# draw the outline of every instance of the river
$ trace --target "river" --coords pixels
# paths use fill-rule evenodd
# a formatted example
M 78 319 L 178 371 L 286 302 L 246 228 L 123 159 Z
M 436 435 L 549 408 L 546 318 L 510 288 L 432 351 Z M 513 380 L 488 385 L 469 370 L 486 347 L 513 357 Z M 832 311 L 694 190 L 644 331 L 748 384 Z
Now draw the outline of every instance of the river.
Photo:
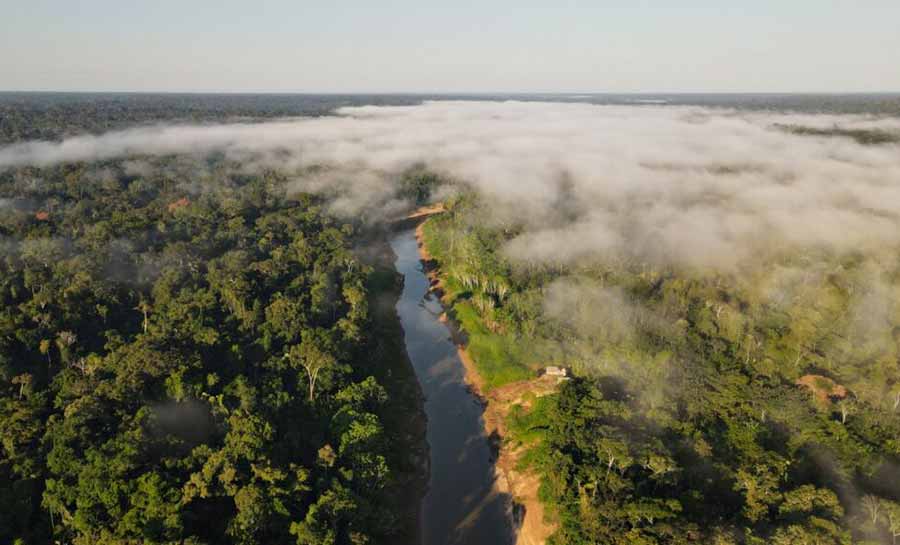
M 446 325 L 438 319 L 443 310 L 440 302 L 429 290 L 429 281 L 424 273 L 413 230 L 395 235 L 390 244 L 397 257 L 396 268 L 404 277 L 404 285 L 397 309 L 405 335 L 406 347 L 424 395 L 430 458 L 429 489 L 423 500 L 421 514 L 423 545 L 510 545 L 514 540 L 509 511 L 511 503 L 507 495 L 497 492 L 494 487 L 494 470 L 489 442 L 484 432 L 481 404 L 464 383 L 464 368 Z

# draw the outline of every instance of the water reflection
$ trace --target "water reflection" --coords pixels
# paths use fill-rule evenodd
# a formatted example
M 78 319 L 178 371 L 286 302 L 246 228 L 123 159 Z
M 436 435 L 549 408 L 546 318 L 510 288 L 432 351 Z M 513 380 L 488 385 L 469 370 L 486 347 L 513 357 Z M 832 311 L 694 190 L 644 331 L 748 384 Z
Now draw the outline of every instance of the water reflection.
M 495 490 L 491 444 L 483 429 L 481 405 L 463 381 L 464 370 L 447 328 L 438 318 L 442 312 L 440 303 L 428 293 L 429 282 L 422 269 L 413 231 L 398 234 L 390 243 L 398 258 L 395 267 L 405 278 L 404 288 L 397 309 L 405 334 L 407 350 L 426 398 L 425 409 L 428 418 L 427 437 L 430 446 L 431 470 L 429 488 L 422 505 L 423 545 L 505 545 L 514 542 L 510 511 L 512 503 L 508 495 Z

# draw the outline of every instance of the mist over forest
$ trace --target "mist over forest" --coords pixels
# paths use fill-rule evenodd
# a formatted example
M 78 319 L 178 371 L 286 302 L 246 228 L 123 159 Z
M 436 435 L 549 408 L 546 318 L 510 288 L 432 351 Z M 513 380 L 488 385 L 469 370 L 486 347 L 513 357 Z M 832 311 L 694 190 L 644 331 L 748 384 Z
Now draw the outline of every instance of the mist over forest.
M 598 543 L 834 544 L 892 543 L 900 534 L 900 125 L 895 98 L 636 96 L 562 96 L 381 98 L 326 97 L 298 106 L 287 97 L 214 99 L 204 111 L 188 97 L 168 115 L 132 96 L 104 117 L 95 103 L 58 103 L 0 123 L 0 428 L 0 508 L 0 538 L 34 544 L 55 536 L 73 543 L 397 543 L 415 534 L 400 493 L 415 481 L 414 396 L 403 355 L 378 308 L 397 280 L 377 241 L 398 220 L 422 205 L 444 205 L 421 227 L 448 314 L 467 336 L 468 348 L 487 391 L 530 380 L 550 364 L 572 371 L 556 392 L 514 405 L 505 441 L 523 449 L 522 468 L 539 476 L 554 545 Z M 85 112 L 86 124 L 56 112 Z
M 523 232 L 509 242 L 508 254 L 518 260 L 570 262 L 585 257 L 604 255 L 664 264 L 733 269 L 760 263 L 763 254 L 807 248 L 841 253 L 873 250 L 897 243 L 900 193 L 893 181 L 900 177 L 900 161 L 894 145 L 868 146 L 849 136 L 806 135 L 787 128 L 877 132 L 900 139 L 900 120 L 873 116 L 781 114 L 695 107 L 621 106 L 527 102 L 428 102 L 415 106 L 368 106 L 339 108 L 335 116 L 212 126 L 159 125 L 101 134 L 70 137 L 59 142 L 29 141 L 0 147 L 0 167 L 46 166 L 75 161 L 93 162 L 133 156 L 157 157 L 176 154 L 202 158 L 217 153 L 240 165 L 241 172 L 280 171 L 292 177 L 289 190 L 330 194 L 334 212 L 348 217 L 363 213 L 379 218 L 386 207 L 393 212 L 396 180 L 406 170 L 423 167 L 451 182 L 469 186 L 485 198 L 490 211 L 484 221 L 517 224 Z M 153 169 L 152 163 L 135 160 L 126 167 L 130 174 Z

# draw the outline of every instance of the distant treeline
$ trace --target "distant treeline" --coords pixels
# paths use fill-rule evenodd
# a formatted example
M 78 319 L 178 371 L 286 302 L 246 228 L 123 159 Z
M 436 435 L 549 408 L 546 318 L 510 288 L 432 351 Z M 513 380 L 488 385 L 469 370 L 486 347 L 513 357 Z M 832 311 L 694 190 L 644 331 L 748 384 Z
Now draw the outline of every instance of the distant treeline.
M 0 93 L 0 145 L 25 140 L 59 140 L 64 137 L 85 133 L 94 134 L 146 124 L 165 123 L 206 123 L 230 121 L 248 121 L 287 117 L 328 115 L 341 106 L 366 104 L 381 105 L 406 105 L 420 103 L 423 98 L 405 95 L 302 95 L 254 94 L 161 94 L 139 93 Z
M 819 128 L 796 125 L 776 124 L 775 127 L 786 132 L 793 134 L 811 136 L 841 137 L 850 138 L 861 144 L 868 145 L 872 145 L 900 143 L 900 133 L 895 133 L 877 129 L 850 129 L 842 128 L 837 126 L 829 128 Z

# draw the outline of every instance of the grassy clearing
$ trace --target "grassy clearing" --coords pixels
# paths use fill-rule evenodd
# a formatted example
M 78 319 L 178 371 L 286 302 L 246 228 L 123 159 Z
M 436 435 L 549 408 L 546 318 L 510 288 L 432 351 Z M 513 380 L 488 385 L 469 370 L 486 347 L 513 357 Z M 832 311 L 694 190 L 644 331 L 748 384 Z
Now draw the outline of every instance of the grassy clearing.
M 483 317 L 469 301 L 471 294 L 452 276 L 439 272 L 445 297 L 444 301 L 449 311 L 466 335 L 468 341 L 467 350 L 472 358 L 476 368 L 488 390 L 513 382 L 534 377 L 533 365 L 528 364 L 529 357 L 533 352 L 528 348 L 529 344 L 526 340 L 510 335 L 491 331 L 485 324 Z M 423 230 L 425 244 L 430 254 L 439 266 L 447 262 L 448 248 L 440 233 L 439 226 L 433 218 L 425 222 Z
M 520 341 L 509 336 L 490 332 L 484 325 L 476 309 L 464 300 L 454 304 L 453 309 L 457 320 L 468 336 L 468 351 L 485 383 L 487 389 L 495 388 L 512 382 L 533 378 L 534 373 L 525 363 Z
M 524 444 L 532 444 L 542 439 L 550 422 L 552 408 L 555 403 L 555 395 L 550 395 L 538 397 L 531 395 L 530 409 L 520 404 L 512 406 L 509 413 L 507 424 L 512 439 Z
M 524 453 L 519 457 L 516 466 L 518 470 L 525 471 L 529 469 L 540 468 L 542 463 L 548 459 L 549 449 L 546 439 L 553 412 L 558 396 L 554 394 L 539 397 L 529 396 L 530 408 L 517 403 L 511 407 L 507 417 L 508 440 L 526 446 Z

